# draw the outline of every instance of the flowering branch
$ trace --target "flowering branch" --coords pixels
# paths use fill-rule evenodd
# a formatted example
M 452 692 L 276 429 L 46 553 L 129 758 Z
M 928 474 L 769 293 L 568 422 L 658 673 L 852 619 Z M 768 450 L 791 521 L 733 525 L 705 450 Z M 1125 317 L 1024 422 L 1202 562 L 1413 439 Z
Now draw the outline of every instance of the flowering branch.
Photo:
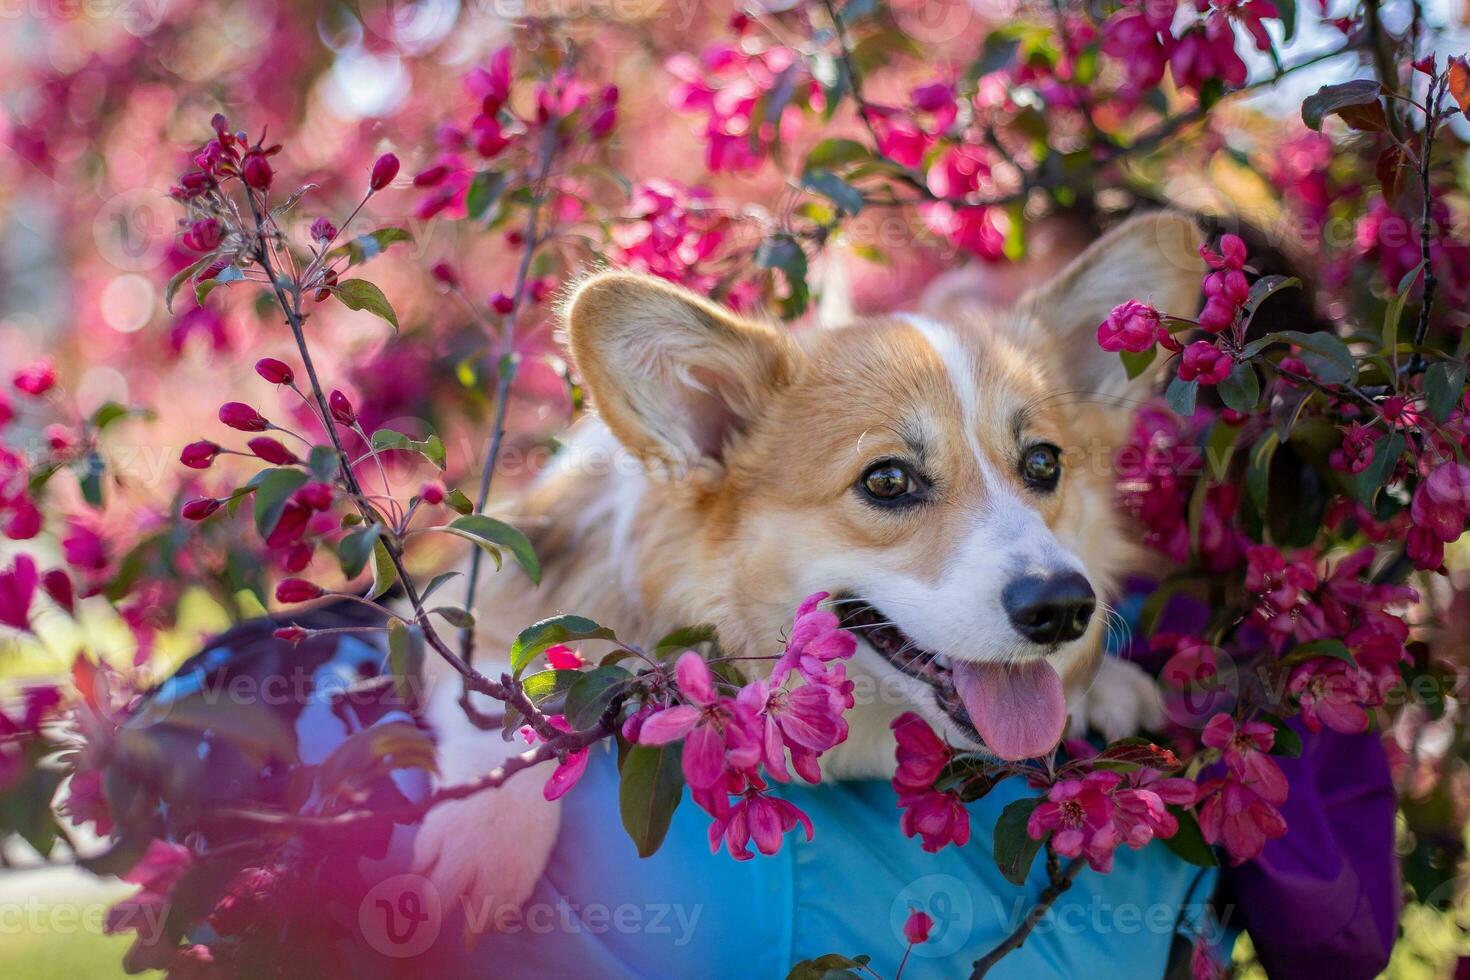
M 1052 906 L 1070 887 L 1085 865 L 1081 858 L 1074 858 L 1062 866 L 1056 856 L 1055 851 L 1048 849 L 1048 863 L 1049 883 L 1018 927 L 999 944 L 989 952 L 975 961 L 969 980 L 980 980 L 1005 956 L 1021 947 Z

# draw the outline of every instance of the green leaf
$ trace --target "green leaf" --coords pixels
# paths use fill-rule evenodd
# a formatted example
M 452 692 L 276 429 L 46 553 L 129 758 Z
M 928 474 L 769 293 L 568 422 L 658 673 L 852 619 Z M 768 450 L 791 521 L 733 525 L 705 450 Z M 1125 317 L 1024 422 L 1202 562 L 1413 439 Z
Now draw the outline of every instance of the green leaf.
M 623 668 L 615 666 L 599 666 L 588 670 L 578 672 L 579 676 L 568 692 L 563 713 L 568 723 L 575 729 L 581 730 L 590 728 L 597 724 L 617 696 L 628 691 L 633 675 Z
M 677 742 L 660 746 L 633 745 L 622 763 L 619 792 L 619 805 L 623 826 L 636 846 L 640 857 L 649 857 L 658 850 L 667 833 L 674 813 L 683 798 L 684 781 L 681 763 L 682 743 Z
M 498 547 L 508 548 L 532 581 L 539 584 L 541 576 L 540 566 L 532 544 L 526 536 L 510 525 L 485 515 L 468 515 L 456 519 L 451 524 L 438 526 L 430 529 L 451 533 L 469 540 L 486 549 L 498 552 Z
M 1427 407 L 1431 415 L 1437 422 L 1445 423 L 1461 399 L 1466 380 L 1466 364 L 1462 361 L 1438 361 L 1429 366 L 1424 377 L 1424 389 Z
M 1234 365 L 1231 372 L 1217 387 L 1220 397 L 1227 407 L 1243 413 L 1251 412 L 1256 408 L 1260 397 L 1260 386 L 1255 367 L 1247 361 L 1240 361 Z
M 450 606 L 435 607 L 430 612 L 439 615 L 452 625 L 460 629 L 472 629 L 475 623 L 474 616 L 463 608 Z
M 467 216 L 472 220 L 481 220 L 493 205 L 497 204 L 506 186 L 506 177 L 501 171 L 485 170 L 476 174 L 471 183 L 466 196 L 466 206 Z
M 353 310 L 366 310 L 391 324 L 396 333 L 399 329 L 399 323 L 395 312 L 380 288 L 367 280 L 359 279 L 349 279 L 339 283 L 333 290 L 346 307 Z
M 790 298 L 783 305 L 783 312 L 789 317 L 799 316 L 805 309 L 809 300 L 809 288 L 807 283 L 808 265 L 806 254 L 797 241 L 790 234 L 778 233 L 763 239 L 755 254 L 755 263 L 759 268 L 780 270 L 784 275 L 790 290 Z
M 1275 736 L 1270 750 L 1270 754 L 1291 758 L 1301 757 L 1303 748 L 1300 735 L 1281 718 L 1273 714 L 1263 713 L 1261 719 L 1272 725 L 1275 730 Z
M 673 631 L 658 640 L 653 651 L 656 659 L 662 659 L 671 653 L 680 652 L 705 643 L 712 642 L 715 638 L 716 632 L 714 627 L 709 625 L 688 627 Z
M 88 423 L 95 432 L 100 433 L 120 420 L 132 416 L 149 417 L 153 414 L 144 409 L 129 408 L 115 401 L 108 401 L 99 406 L 92 414 Z
M 425 658 L 422 633 L 416 627 L 412 627 L 402 619 L 395 617 L 388 622 L 389 669 L 394 678 L 400 698 L 407 703 L 412 702 L 414 693 L 422 688 L 422 672 Z
M 213 278 L 196 283 L 195 288 L 196 303 L 202 306 L 208 295 L 218 286 L 245 280 L 241 270 L 232 265 L 222 270 Z
M 1396 465 L 1406 446 L 1405 438 L 1399 431 L 1395 430 L 1377 440 L 1374 445 L 1374 456 L 1372 462 L 1354 478 L 1355 495 L 1360 502 L 1370 506 L 1381 488 L 1392 478 Z
M 172 313 L 172 301 L 183 284 L 208 265 L 214 258 L 213 254 L 209 254 L 192 263 L 171 277 L 166 287 L 165 294 L 165 306 L 167 312 Z
M 387 227 L 355 237 L 345 244 L 333 249 L 328 256 L 334 258 L 345 255 L 349 258 L 348 266 L 354 266 L 370 260 L 383 252 L 392 244 L 399 242 L 412 242 L 413 235 L 405 229 L 397 227 Z
M 1309 129 L 1319 132 L 1326 116 L 1354 108 L 1380 104 L 1381 85 L 1377 80 L 1357 79 L 1348 82 L 1323 86 L 1319 91 L 1303 101 L 1301 109 L 1302 120 Z
M 862 210 L 864 201 L 861 192 L 830 171 L 818 170 L 804 173 L 801 185 L 828 198 L 844 212 L 850 215 L 856 215 Z
M 1296 0 L 1275 0 L 1275 5 L 1281 20 L 1283 28 L 1283 42 L 1290 42 L 1294 37 L 1297 27 L 1297 5 Z
M 829 138 L 821 141 L 810 151 L 805 161 L 804 170 L 827 169 L 834 169 L 850 163 L 870 159 L 873 153 L 867 146 L 855 140 L 840 138 Z
M 1142 352 L 1119 351 L 1119 356 L 1129 380 L 1137 379 L 1156 361 L 1158 346 L 1153 346 Z
M 1382 334 L 1384 350 L 1391 353 L 1396 351 L 1398 344 L 1398 334 L 1403 311 L 1414 282 L 1423 268 L 1422 260 L 1401 278 L 1394 296 L 1386 307 Z
M 1004 808 L 994 830 L 994 857 L 997 865 L 1004 877 L 1014 885 L 1021 886 L 1025 884 L 1036 856 L 1044 842 L 1032 839 L 1027 832 L 1027 823 L 1032 812 L 1043 801 L 1038 797 L 1029 797 L 1012 802 Z
M 274 530 L 291 495 L 309 480 L 309 476 L 305 471 L 293 468 L 281 467 L 263 470 L 249 482 L 255 489 L 253 508 L 254 523 L 258 534 L 266 539 Z
M 420 602 L 426 602 L 430 596 L 446 583 L 454 578 L 458 577 L 461 573 L 457 571 L 453 571 L 443 573 L 433 578 L 428 585 L 420 594 Z
M 396 570 L 391 557 L 382 539 L 379 538 L 373 542 L 372 551 L 373 584 L 366 598 L 373 601 L 385 594 L 397 580 Z
M 353 531 L 343 537 L 337 547 L 339 561 L 344 578 L 352 579 L 361 573 L 379 540 L 382 530 L 381 525 L 375 523 L 370 526 Z
M 92 450 L 76 461 L 72 466 L 85 502 L 95 508 L 101 508 L 103 504 L 102 476 L 105 472 L 105 463 L 98 451 Z
M 1256 510 L 1261 513 L 1265 513 L 1269 492 L 1270 464 L 1280 443 L 1279 437 L 1274 429 L 1263 434 L 1252 448 L 1246 475 L 1246 487 L 1248 496 Z
M 612 630 L 601 626 L 589 618 L 573 615 L 562 615 L 543 620 L 524 629 L 516 638 L 510 650 L 510 659 L 512 670 L 517 677 L 534 658 L 554 644 L 564 644 L 593 639 L 615 640 L 616 636 Z
M 473 513 L 475 509 L 473 502 L 459 489 L 450 489 L 446 496 L 446 501 L 453 510 L 463 515 L 467 515 Z
M 1163 840 L 1168 848 L 1189 863 L 1202 867 L 1216 867 L 1218 863 L 1213 849 L 1205 840 L 1195 817 L 1192 812 L 1175 805 L 1168 805 L 1168 809 L 1175 817 L 1178 823 L 1178 828 L 1175 834 Z
M 444 470 L 447 464 L 447 455 L 442 439 L 436 434 L 432 434 L 423 440 L 415 440 L 400 432 L 391 429 L 383 428 L 375 431 L 371 437 L 371 447 L 376 452 L 391 450 L 401 450 L 419 453 L 439 469 Z
M 549 669 L 530 674 L 521 680 L 522 691 L 531 701 L 537 705 L 556 694 L 564 693 L 572 687 L 581 675 L 579 670 L 563 670 Z
M 1182 417 L 1189 418 L 1194 415 L 1199 384 L 1197 380 L 1184 381 L 1176 375 L 1171 381 L 1166 391 L 1166 399 L 1170 407 L 1174 412 Z
M 1280 666 L 1293 666 L 1313 659 L 1324 658 L 1338 659 L 1352 666 L 1357 667 L 1355 658 L 1343 641 L 1333 638 L 1325 638 L 1311 641 L 1297 645 L 1280 658 L 1279 662 Z
M 1357 376 L 1357 365 L 1352 353 L 1345 343 L 1334 334 L 1324 331 L 1309 333 L 1297 331 L 1283 331 L 1270 336 L 1276 339 L 1296 345 L 1303 349 L 1303 358 L 1311 367 L 1320 380 L 1329 384 L 1353 381 Z M 1315 358 L 1311 357 L 1307 353 L 1319 355 Z
M 314 445 L 309 452 L 308 465 L 314 479 L 323 482 L 330 482 L 335 479 L 338 471 L 338 455 L 333 447 L 326 445 Z
M 1246 301 L 1243 307 L 1245 319 L 1249 320 L 1264 302 L 1276 293 L 1289 288 L 1300 288 L 1301 282 L 1299 278 L 1276 275 L 1267 275 L 1262 277 L 1252 284 Z

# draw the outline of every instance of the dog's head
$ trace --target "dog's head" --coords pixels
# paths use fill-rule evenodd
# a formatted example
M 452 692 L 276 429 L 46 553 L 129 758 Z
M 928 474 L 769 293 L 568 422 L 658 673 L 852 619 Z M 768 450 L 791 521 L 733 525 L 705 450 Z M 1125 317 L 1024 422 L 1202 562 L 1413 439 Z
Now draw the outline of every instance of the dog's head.
M 810 592 L 830 591 L 834 608 L 859 638 L 862 665 L 895 683 L 914 706 L 957 741 L 981 742 L 998 755 L 1014 759 L 1039 754 L 1056 742 L 1065 721 L 1064 683 L 1086 683 L 1100 655 L 1105 616 L 1100 611 L 1130 547 L 1114 512 L 1112 455 L 1146 379 L 1130 383 L 1117 357 L 1098 349 L 1094 332 L 1115 304 L 1146 296 L 1167 311 L 1191 316 L 1197 307 L 1201 269 L 1198 229 L 1184 216 L 1164 212 L 1132 220 L 1092 246 L 1052 280 L 1005 311 L 975 311 L 943 320 L 900 315 L 795 336 L 742 319 L 675 286 L 632 274 L 608 271 L 584 281 L 566 303 L 571 350 L 601 417 L 627 449 L 674 479 L 699 518 L 697 539 L 678 544 L 696 557 L 699 581 L 659 586 L 687 592 L 689 607 L 715 623 L 727 648 L 769 652 L 792 609 Z

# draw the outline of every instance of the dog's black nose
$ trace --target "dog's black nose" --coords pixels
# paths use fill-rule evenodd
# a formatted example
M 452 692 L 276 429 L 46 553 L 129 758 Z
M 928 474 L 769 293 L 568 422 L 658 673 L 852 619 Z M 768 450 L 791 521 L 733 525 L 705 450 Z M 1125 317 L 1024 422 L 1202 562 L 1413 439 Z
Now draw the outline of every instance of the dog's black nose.
M 1002 590 L 1002 602 L 1011 622 L 1020 634 L 1036 643 L 1051 645 L 1073 640 L 1081 636 L 1087 627 L 1096 605 L 1095 593 L 1086 577 L 1076 571 L 1048 575 L 1026 575 L 1012 581 Z

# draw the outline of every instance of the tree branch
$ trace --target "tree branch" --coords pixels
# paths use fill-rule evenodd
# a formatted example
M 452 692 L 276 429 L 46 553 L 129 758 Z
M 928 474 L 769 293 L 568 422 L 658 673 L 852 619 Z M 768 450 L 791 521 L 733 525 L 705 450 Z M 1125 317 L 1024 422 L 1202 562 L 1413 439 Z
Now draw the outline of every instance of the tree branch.
M 1050 883 L 1017 929 L 991 951 L 975 961 L 970 980 L 980 980 L 1005 956 L 1016 949 L 1020 948 L 1051 907 L 1071 885 L 1084 866 L 1083 858 L 1074 858 L 1064 867 L 1059 867 L 1054 853 L 1048 847 L 1048 868 L 1050 876 Z

